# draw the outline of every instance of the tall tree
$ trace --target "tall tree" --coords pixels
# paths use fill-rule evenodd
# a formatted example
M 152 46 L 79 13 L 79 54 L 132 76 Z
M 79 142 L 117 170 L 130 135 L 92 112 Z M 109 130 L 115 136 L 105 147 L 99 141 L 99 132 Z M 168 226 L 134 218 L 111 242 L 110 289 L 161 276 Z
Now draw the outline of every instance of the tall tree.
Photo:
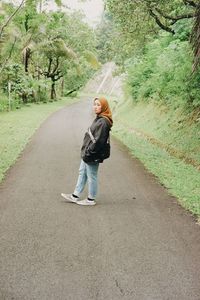
M 96 41 L 94 32 L 87 24 L 83 22 L 81 14 L 68 14 L 60 11 L 50 12 L 39 11 L 39 0 L 25 0 L 21 7 L 4 27 L 2 38 L 0 41 L 0 70 L 2 70 L 0 81 L 0 92 L 6 91 L 8 79 L 12 81 L 12 92 L 14 92 L 22 98 L 24 102 L 31 101 L 32 97 L 36 99 L 38 93 L 45 89 L 45 93 L 50 88 L 51 99 L 56 97 L 56 88 L 62 80 L 62 90 L 67 89 L 78 89 L 87 79 L 92 73 L 91 65 L 94 69 L 99 66 L 95 56 L 95 49 Z M 5 24 L 6 20 L 16 11 L 16 7 L 9 3 L 3 3 L 3 10 L 0 11 L 0 24 Z M 61 4 L 61 0 L 57 0 L 57 4 Z
M 0 30 L 0 39 L 1 39 L 3 32 L 5 29 L 7 27 L 14 17 L 20 10 L 22 8 L 25 1 L 26 0 L 22 0 L 19 6 L 13 11 L 11 15 L 7 17 L 7 21 L 6 19 L 3 25 L 1 25 Z
M 193 72 L 196 71 L 200 63 L 200 3 L 199 3 L 196 10 L 196 16 L 192 32 L 191 37 L 192 46 L 193 46 L 194 55 Z
M 124 30 L 130 33 L 137 30 L 141 30 L 145 22 L 149 22 L 150 27 L 149 30 L 157 29 L 156 27 L 171 33 L 175 34 L 174 26 L 179 20 L 194 18 L 196 14 L 195 8 L 196 8 L 198 4 L 198 0 L 186 0 L 170 1 L 160 0 L 159 2 L 154 0 L 124 0 L 123 2 L 119 0 L 106 0 L 106 6 L 115 19 L 121 26 Z

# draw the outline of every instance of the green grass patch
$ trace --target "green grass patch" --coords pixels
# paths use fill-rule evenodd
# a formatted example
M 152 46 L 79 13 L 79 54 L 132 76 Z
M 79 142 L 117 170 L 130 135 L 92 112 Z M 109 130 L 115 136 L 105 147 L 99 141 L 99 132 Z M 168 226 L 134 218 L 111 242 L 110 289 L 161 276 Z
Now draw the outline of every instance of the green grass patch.
M 169 154 L 164 147 L 160 147 L 156 144 L 152 143 L 142 135 L 137 135 L 129 128 L 134 128 L 147 134 L 152 136 L 162 142 L 166 147 L 171 145 L 179 151 L 183 151 L 185 155 L 190 156 L 200 163 L 199 142 L 199 122 L 188 123 L 190 119 L 179 112 L 167 111 L 162 107 L 157 107 L 153 104 L 138 104 L 134 106 L 128 102 L 116 109 L 115 120 L 114 126 L 112 131 L 114 135 L 126 145 L 127 145 L 133 155 L 141 160 L 147 169 L 153 173 L 164 186 L 168 188 L 170 194 L 175 196 L 183 207 L 190 211 L 195 215 L 200 217 L 200 173 L 198 169 L 190 164 L 183 161 L 183 160 Z
M 148 104 L 144 103 L 140 103 L 136 105 L 132 105 L 130 101 L 128 101 L 117 109 L 117 119 L 126 126 L 130 128 L 131 127 L 142 132 L 148 136 L 152 137 L 167 147 L 171 147 L 172 148 L 183 156 L 190 158 L 196 161 L 200 166 L 200 113 L 195 115 L 191 113 L 186 115 L 185 112 L 179 109 L 175 110 L 169 109 L 165 106 L 159 106 L 152 103 Z
M 12 164 L 13 165 L 19 155 L 22 151 L 32 135 L 45 119 L 52 113 L 63 107 L 79 100 L 78 98 L 63 98 L 57 101 L 39 104 L 29 104 L 28 106 L 24 106 L 19 110 L 8 112 L 4 112 L 0 113 L 0 183 L 2 180 L 6 172 Z

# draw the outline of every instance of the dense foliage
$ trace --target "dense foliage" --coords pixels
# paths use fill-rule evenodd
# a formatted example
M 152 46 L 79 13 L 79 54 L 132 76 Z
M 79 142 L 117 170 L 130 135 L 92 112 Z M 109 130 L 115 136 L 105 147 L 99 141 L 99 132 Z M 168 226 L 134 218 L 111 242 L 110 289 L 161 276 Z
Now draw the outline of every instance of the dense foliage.
M 0 81 L 0 110 L 4 110 L 8 109 L 8 97 L 10 100 L 10 108 L 19 107 L 21 103 L 47 101 L 70 93 L 77 90 L 83 86 L 98 66 L 98 64 L 95 54 L 96 39 L 93 31 L 87 24 L 82 21 L 82 16 L 78 13 L 69 14 L 65 13 L 60 10 L 53 12 L 43 12 L 41 8 L 42 1 L 32 0 L 21 1 L 21 5 L 15 8 L 12 4 L 4 3 L 0 3 L 0 70 L 1 74 Z M 61 0 L 56 3 L 60 4 Z
M 198 64 L 199 56 L 199 1 L 183 0 L 162 1 L 146 0 L 139 0 L 135 1 L 127 0 L 123 1 L 117 0 L 106 0 L 107 14 L 114 28 L 112 36 L 110 33 L 109 47 L 113 52 L 113 57 L 120 67 L 127 75 L 127 89 L 135 102 L 141 100 L 150 101 L 153 99 L 174 107 L 190 107 L 190 109 L 195 109 L 200 107 L 200 70 L 193 68 Z M 195 61 L 193 55 L 191 42 L 191 32 L 193 32 L 193 47 L 195 50 Z M 105 15 L 104 23 L 106 22 L 107 16 Z M 121 51 L 114 51 L 119 48 Z
M 149 42 L 145 49 L 144 54 L 129 61 L 127 61 L 128 79 L 128 88 L 135 101 L 143 100 L 148 101 L 152 98 L 158 102 L 163 102 L 176 108 L 181 106 L 184 107 L 189 106 L 194 108 L 200 105 L 200 73 L 196 73 L 192 76 L 191 72 L 192 58 L 191 50 L 187 41 L 182 41 L 179 39 L 174 39 L 168 36 L 168 34 L 162 34 L 157 38 Z
M 19 107 L 21 103 L 47 101 L 76 91 L 85 84 L 88 79 L 98 67 L 97 55 L 102 64 L 113 59 L 119 67 L 119 72 L 127 73 L 127 89 L 135 101 L 154 99 L 159 102 L 163 102 L 174 107 L 183 106 L 195 109 L 200 106 L 200 72 L 198 68 L 200 59 L 199 50 L 200 40 L 199 35 L 200 5 L 198 0 L 173 0 L 169 1 L 141 0 L 105 0 L 106 9 L 101 23 L 95 31 L 82 21 L 82 16 L 78 13 L 69 14 L 60 10 L 53 12 L 44 12 L 42 8 L 44 0 L 22 0 L 17 8 L 5 1 L 0 3 L 0 110 L 5 110 L 14 107 Z M 62 0 L 56 0 L 57 5 L 62 5 Z

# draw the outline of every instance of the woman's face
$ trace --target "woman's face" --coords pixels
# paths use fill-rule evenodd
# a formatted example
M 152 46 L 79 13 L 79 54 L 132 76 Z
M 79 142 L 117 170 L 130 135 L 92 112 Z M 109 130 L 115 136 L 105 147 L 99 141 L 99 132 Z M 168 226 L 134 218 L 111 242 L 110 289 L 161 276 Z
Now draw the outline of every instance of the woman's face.
M 96 99 L 94 102 L 93 108 L 95 113 L 96 115 L 97 113 L 97 115 L 101 113 L 101 105 L 100 101 Z

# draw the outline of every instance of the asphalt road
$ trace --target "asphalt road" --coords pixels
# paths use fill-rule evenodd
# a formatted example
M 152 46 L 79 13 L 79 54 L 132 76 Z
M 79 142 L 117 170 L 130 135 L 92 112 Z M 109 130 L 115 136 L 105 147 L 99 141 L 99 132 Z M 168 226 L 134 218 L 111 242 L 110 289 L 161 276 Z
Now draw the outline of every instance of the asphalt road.
M 15 165 L 9 171 L 5 180 L 0 186 L 0 300 L 101 300 L 116 300 L 120 299 L 147 300 L 200 300 L 200 227 L 196 225 L 193 217 L 178 205 L 176 199 L 170 196 L 167 192 L 137 159 L 132 158 L 125 147 L 115 140 L 112 140 L 112 156 L 100 166 L 99 181 L 99 191 L 96 207 L 84 207 L 64 202 L 60 195 L 61 191 L 67 193 L 73 191 L 77 176 L 80 159 L 80 149 L 84 133 L 91 121 L 91 103 L 83 101 L 60 110 L 47 119 L 36 133 Z

